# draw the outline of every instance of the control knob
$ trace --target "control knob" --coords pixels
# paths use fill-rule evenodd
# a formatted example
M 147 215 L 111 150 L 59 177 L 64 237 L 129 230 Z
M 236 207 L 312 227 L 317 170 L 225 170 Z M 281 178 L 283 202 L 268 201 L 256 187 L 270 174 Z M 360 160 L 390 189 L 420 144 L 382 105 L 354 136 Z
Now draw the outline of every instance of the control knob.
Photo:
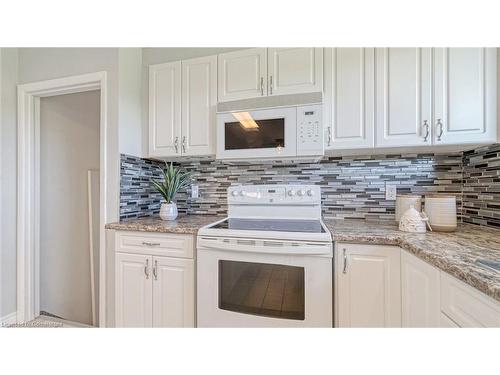
M 310 188 L 308 191 L 307 189 L 307 195 L 310 197 L 312 197 L 314 193 L 313 192 Z
M 246 195 L 245 194 L 245 192 L 241 190 L 240 192 L 239 190 L 239 195 L 242 196 Z
M 232 191 L 232 196 L 236 197 L 238 194 L 239 193 L 235 190 Z
M 297 193 L 298 196 L 302 196 L 306 193 L 302 190 L 299 190 Z
M 288 196 L 293 197 L 295 194 L 296 193 L 292 190 L 289 190 L 288 192 Z

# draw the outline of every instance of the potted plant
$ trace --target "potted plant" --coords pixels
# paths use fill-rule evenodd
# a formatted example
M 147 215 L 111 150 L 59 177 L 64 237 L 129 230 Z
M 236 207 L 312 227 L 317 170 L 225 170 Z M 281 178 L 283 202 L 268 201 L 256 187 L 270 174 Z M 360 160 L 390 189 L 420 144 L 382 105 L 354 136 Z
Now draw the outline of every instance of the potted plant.
M 165 201 L 161 206 L 160 213 L 161 220 L 174 220 L 178 215 L 178 211 L 174 198 L 178 191 L 188 186 L 191 180 L 191 173 L 180 168 L 174 167 L 172 163 L 170 163 L 163 169 L 164 181 L 159 181 L 151 180 L 151 182 L 157 191 L 161 194 Z

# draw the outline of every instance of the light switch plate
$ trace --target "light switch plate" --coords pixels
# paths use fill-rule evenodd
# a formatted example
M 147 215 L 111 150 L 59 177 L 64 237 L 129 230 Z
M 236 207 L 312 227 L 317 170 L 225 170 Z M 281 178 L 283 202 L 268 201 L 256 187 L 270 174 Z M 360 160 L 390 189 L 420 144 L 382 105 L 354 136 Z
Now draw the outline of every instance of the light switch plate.
M 390 201 L 396 200 L 397 189 L 397 185 L 391 184 L 386 184 L 385 195 L 386 200 L 392 200 Z
M 191 198 L 199 198 L 199 189 L 198 185 L 191 185 Z

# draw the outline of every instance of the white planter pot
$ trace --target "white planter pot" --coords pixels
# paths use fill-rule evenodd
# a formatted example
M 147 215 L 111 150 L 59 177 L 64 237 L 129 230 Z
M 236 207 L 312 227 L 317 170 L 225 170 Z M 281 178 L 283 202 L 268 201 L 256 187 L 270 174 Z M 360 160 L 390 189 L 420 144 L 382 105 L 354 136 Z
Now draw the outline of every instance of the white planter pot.
M 174 220 L 178 217 L 178 212 L 176 203 L 164 203 L 161 205 L 160 212 L 160 218 L 163 220 Z

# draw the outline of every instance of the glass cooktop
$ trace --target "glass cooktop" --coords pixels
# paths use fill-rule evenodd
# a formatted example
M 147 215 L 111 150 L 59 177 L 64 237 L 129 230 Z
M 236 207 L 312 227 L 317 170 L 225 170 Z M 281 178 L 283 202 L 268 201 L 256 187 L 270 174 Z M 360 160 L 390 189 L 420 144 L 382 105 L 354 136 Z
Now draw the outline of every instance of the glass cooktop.
M 319 220 L 304 220 L 282 219 L 252 219 L 228 218 L 222 222 L 210 227 L 210 229 L 248 230 L 257 231 L 272 231 L 289 232 L 312 233 L 325 233 L 325 231 Z

